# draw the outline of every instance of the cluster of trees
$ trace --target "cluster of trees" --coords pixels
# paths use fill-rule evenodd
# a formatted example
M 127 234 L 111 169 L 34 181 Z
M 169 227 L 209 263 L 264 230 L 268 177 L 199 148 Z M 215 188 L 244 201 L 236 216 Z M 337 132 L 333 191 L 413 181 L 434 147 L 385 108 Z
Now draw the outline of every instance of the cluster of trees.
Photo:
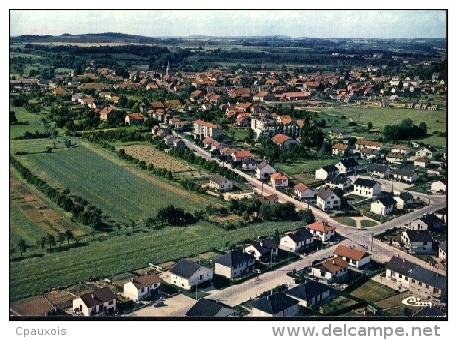
M 295 209 L 295 205 L 290 202 L 285 203 L 278 203 L 273 205 L 269 205 L 265 204 L 260 207 L 259 216 L 263 221 L 293 221 L 300 220 L 301 216 Z
M 162 227 L 166 221 L 166 223 L 172 226 L 182 226 L 198 222 L 197 221 L 197 218 L 189 212 L 185 212 L 183 209 L 174 207 L 172 204 L 167 206 L 159 209 L 156 215 L 157 220 L 161 221 Z
M 61 191 L 50 186 L 46 182 L 35 175 L 28 169 L 21 164 L 18 160 L 13 157 L 10 157 L 10 162 L 19 173 L 27 182 L 33 185 L 42 192 L 61 208 L 68 212 L 72 212 L 72 218 L 74 221 L 78 221 L 85 225 L 87 225 L 94 229 L 101 229 L 104 227 L 102 211 L 94 206 L 89 204 L 88 201 L 78 196 L 74 196 L 70 195 L 70 191 L 67 189 Z
M 385 125 L 383 133 L 383 137 L 385 141 L 389 141 L 408 140 L 414 138 L 414 139 L 423 138 L 427 136 L 427 127 L 425 122 L 421 122 L 419 125 L 413 124 L 413 121 L 408 118 L 403 120 L 400 124 L 396 125 Z
M 84 136 L 88 141 L 93 142 L 100 143 L 108 141 L 112 142 L 117 141 L 125 142 L 136 141 L 151 141 L 151 136 L 144 133 L 144 131 L 123 128 L 121 129 L 112 130 L 104 131 L 98 131 L 85 133 Z

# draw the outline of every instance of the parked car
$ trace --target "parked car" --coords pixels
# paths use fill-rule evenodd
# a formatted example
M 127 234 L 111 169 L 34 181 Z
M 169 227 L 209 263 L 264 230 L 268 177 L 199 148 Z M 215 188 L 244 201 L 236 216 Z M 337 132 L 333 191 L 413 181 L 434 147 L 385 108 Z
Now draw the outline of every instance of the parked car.
M 157 301 L 152 305 L 156 308 L 161 307 L 165 306 L 165 305 L 164 301 L 160 300 Z

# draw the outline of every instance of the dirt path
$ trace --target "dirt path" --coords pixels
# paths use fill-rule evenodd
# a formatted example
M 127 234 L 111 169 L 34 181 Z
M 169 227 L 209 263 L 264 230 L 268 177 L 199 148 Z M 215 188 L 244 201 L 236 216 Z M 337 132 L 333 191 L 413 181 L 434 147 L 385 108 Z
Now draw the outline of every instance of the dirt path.
M 363 220 L 367 220 L 375 222 L 376 222 L 379 226 L 380 222 L 378 222 L 372 219 L 365 217 L 351 217 L 356 223 L 356 228 L 360 228 L 361 226 L 361 221 Z

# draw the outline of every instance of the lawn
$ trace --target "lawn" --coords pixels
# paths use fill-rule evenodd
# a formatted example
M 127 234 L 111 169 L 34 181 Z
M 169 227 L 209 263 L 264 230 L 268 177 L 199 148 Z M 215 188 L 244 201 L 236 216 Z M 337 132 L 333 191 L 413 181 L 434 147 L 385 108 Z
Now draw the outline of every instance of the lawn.
M 364 227 L 372 227 L 377 225 L 378 224 L 374 221 L 370 220 L 361 220 L 361 226 Z
M 70 285 L 87 279 L 91 276 L 104 277 L 109 277 L 115 274 L 144 267 L 151 263 L 159 263 L 188 256 L 215 248 L 225 248 L 227 243 L 237 243 L 247 239 L 254 239 L 259 235 L 272 236 L 277 228 L 281 232 L 295 228 L 297 223 L 287 222 L 268 223 L 253 225 L 235 230 L 226 231 L 205 222 L 200 223 L 186 227 L 166 227 L 161 230 L 147 229 L 135 232 L 129 236 L 123 232 L 118 237 L 115 232 L 105 236 L 102 234 L 96 235 L 94 241 L 90 235 L 80 241 L 87 242 L 84 246 L 72 248 L 64 251 L 48 253 L 41 257 L 29 257 L 23 260 L 10 262 L 10 301 L 24 297 L 41 293 L 52 287 Z
M 202 209 L 206 201 L 152 177 L 153 183 L 145 177 L 136 175 L 126 167 L 122 167 L 100 156 L 82 145 L 75 148 L 63 149 L 56 152 L 39 154 L 30 154 L 17 157 L 20 162 L 53 187 L 60 188 L 68 188 L 71 192 L 84 198 L 99 208 L 108 215 L 119 221 L 136 220 L 155 216 L 158 209 L 170 204 L 188 211 L 193 211 Z M 183 194 L 187 194 L 186 200 L 182 198 Z
M 411 315 L 419 311 L 422 307 L 407 306 L 402 303 L 402 300 L 406 298 L 411 296 L 411 294 L 408 290 L 404 292 L 400 293 L 384 299 L 376 302 L 376 306 L 383 309 L 382 311 L 383 315 L 394 316 L 406 316 Z
M 327 159 L 312 159 L 291 163 L 284 164 L 280 163 L 275 163 L 275 169 L 282 172 L 286 173 L 287 175 L 291 175 L 305 173 L 310 173 L 314 175 L 315 170 L 327 165 L 333 164 L 339 161 L 336 159 L 329 158 Z
M 345 225 L 352 227 L 356 227 L 356 221 L 353 219 L 349 217 L 336 217 L 335 220 Z
M 44 132 L 44 128 L 41 119 L 46 117 L 42 114 L 29 113 L 24 107 L 15 107 L 10 105 L 10 111 L 14 111 L 17 119 L 21 124 L 10 125 L 9 131 L 10 133 L 10 139 L 13 139 L 17 137 L 23 136 L 26 131 L 34 133 L 35 131 Z
M 370 303 L 390 297 L 396 294 L 397 292 L 391 288 L 388 287 L 372 280 L 370 280 L 365 283 L 350 293 L 354 297 L 362 299 Z
M 10 199 L 9 210 L 9 220 L 10 242 L 10 246 L 17 248 L 17 243 L 20 239 L 24 239 L 29 246 L 35 245 L 36 240 L 43 236 L 47 235 L 43 230 L 29 219 Z
M 334 299 L 330 301 L 323 304 L 322 306 L 322 310 L 324 315 L 326 314 L 333 313 L 336 311 L 341 309 L 347 307 L 354 305 L 357 303 L 356 301 L 346 297 L 342 296 L 339 296 Z

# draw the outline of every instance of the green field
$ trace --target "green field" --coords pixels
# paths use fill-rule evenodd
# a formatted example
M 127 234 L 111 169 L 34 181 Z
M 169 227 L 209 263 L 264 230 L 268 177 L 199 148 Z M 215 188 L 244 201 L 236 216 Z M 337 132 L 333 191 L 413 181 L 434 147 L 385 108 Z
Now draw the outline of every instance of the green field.
M 35 245 L 36 240 L 43 236 L 46 236 L 46 233 L 28 218 L 10 199 L 9 208 L 9 220 L 10 242 L 10 246 L 16 247 L 17 243 L 20 239 L 24 239 L 29 246 Z
M 314 175 L 315 170 L 327 165 L 333 164 L 338 162 L 338 159 L 327 158 L 329 159 L 313 159 L 292 163 L 284 164 L 276 163 L 274 168 L 289 175 L 304 173 L 310 173 Z
M 361 226 L 364 227 L 372 227 L 377 225 L 378 224 L 374 221 L 368 220 L 361 220 Z
M 15 112 L 17 120 L 22 123 L 26 123 L 27 124 L 10 125 L 9 131 L 10 133 L 10 140 L 20 136 L 23 136 L 26 131 L 33 132 L 38 131 L 42 133 L 44 132 L 44 128 L 41 119 L 45 117 L 42 114 L 28 113 L 24 107 L 18 107 L 10 106 L 10 110 Z
M 104 277 L 146 266 L 150 263 L 158 263 L 206 251 L 215 248 L 225 248 L 228 241 L 233 244 L 246 239 L 252 239 L 260 235 L 273 235 L 276 229 L 283 232 L 297 227 L 296 222 L 283 222 L 258 224 L 235 230 L 226 231 L 205 222 L 186 227 L 167 227 L 161 230 L 139 230 L 129 236 L 123 233 L 118 236 L 114 232 L 104 237 L 100 235 L 96 236 L 94 241 L 90 236 L 86 236 L 87 245 L 59 252 L 47 253 L 41 257 L 30 257 L 23 260 L 10 262 L 10 301 L 26 296 L 39 294 L 52 287 L 68 285 L 86 280 L 91 276 Z
M 356 221 L 353 219 L 349 217 L 335 217 L 334 219 L 340 223 L 341 223 L 348 226 L 352 227 L 356 227 Z
M 52 153 L 30 154 L 17 157 L 26 167 L 53 187 L 68 188 L 74 194 L 81 196 L 99 208 L 108 215 L 119 221 L 136 220 L 155 216 L 158 209 L 170 204 L 188 211 L 195 211 L 203 208 L 201 202 L 183 198 L 177 195 L 133 174 L 125 168 L 118 165 L 100 156 L 87 148 L 81 146 L 76 148 L 64 149 Z
M 353 296 L 364 300 L 370 303 L 388 298 L 398 293 L 395 290 L 372 280 L 370 280 L 365 283 L 350 293 Z

